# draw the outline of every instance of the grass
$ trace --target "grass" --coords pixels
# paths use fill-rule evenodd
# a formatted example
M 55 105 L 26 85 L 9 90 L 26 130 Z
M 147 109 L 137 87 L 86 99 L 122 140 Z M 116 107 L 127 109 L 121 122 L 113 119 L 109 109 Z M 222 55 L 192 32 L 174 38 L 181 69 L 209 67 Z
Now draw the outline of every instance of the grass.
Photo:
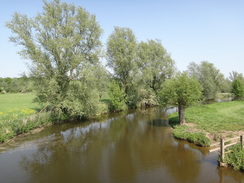
M 40 127 L 50 122 L 53 115 L 49 112 L 37 113 L 41 109 L 40 108 L 37 104 L 32 102 L 34 101 L 35 95 L 31 93 L 27 93 L 23 94 L 1 94 L 0 97 L 0 142 L 3 142 L 10 138 L 14 137 L 16 135 L 27 132 L 38 127 Z
M 230 146 L 228 150 L 232 152 L 226 154 L 225 157 L 224 162 L 231 166 L 236 170 L 242 170 L 243 172 L 244 168 L 244 149 L 239 145 L 241 144 L 236 144 L 238 145 Z
M 17 119 L 20 118 L 36 113 L 36 112 L 40 107 L 35 103 L 33 103 L 34 97 L 35 99 L 35 94 L 31 93 L 26 93 L 22 94 L 18 93 L 19 94 L 0 94 L 0 123 L 5 120 Z
M 196 124 L 199 129 L 204 130 L 210 133 L 219 133 L 227 131 L 237 131 L 244 130 L 244 101 L 233 101 L 229 102 L 215 103 L 207 105 L 202 105 L 190 108 L 186 110 L 185 117 L 187 122 L 190 123 Z
M 244 101 L 233 101 L 229 102 L 225 102 L 202 105 L 197 106 L 186 109 L 185 113 L 186 125 L 182 126 L 177 125 L 178 117 L 176 113 L 172 114 L 169 119 L 171 124 L 175 129 L 174 132 L 174 136 L 180 139 L 184 139 L 195 143 L 202 146 L 209 146 L 210 144 L 209 137 L 214 137 L 210 140 L 217 140 L 216 136 L 220 137 L 221 136 L 233 136 L 232 133 L 236 133 L 240 131 L 244 131 Z M 190 126 L 187 124 L 193 124 Z
M 173 133 L 174 137 L 178 138 L 179 139 L 187 140 L 187 141 L 195 143 L 196 145 L 203 146 L 210 146 L 210 139 L 205 136 L 207 135 L 203 132 L 196 130 L 196 131 L 190 127 L 183 125 L 176 125 Z

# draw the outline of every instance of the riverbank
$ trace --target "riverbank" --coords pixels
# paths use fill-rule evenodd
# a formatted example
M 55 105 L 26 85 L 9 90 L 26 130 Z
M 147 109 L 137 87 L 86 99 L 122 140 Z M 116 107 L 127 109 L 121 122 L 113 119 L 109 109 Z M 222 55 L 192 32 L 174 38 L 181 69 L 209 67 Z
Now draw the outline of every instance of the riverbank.
M 87 182 L 91 183 L 104 182 L 193 182 L 199 183 L 224 181 L 225 182 L 244 182 L 243 173 L 229 168 L 217 168 L 218 165 L 216 161 L 217 155 L 208 153 L 206 148 L 201 148 L 185 142 L 175 139 L 172 135 L 172 128 L 168 127 L 167 113 L 174 110 L 165 111 L 162 107 L 155 107 L 142 110 L 132 110 L 104 115 L 101 120 L 89 120 L 79 123 L 67 123 L 60 125 L 52 125 L 48 127 L 36 134 L 21 135 L 7 143 L 0 145 L 0 182 L 37 182 Z
M 175 138 L 184 139 L 202 146 L 209 146 L 211 142 L 218 141 L 220 137 L 231 137 L 243 134 L 244 130 L 244 102 L 240 101 L 229 102 L 216 103 L 205 105 L 201 105 L 186 109 L 185 115 L 187 123 L 183 126 L 177 125 L 178 117 L 176 113 L 172 114 L 169 119 L 171 125 L 175 128 L 174 133 Z M 46 112 L 42 113 L 37 113 L 42 108 L 33 102 L 36 94 L 28 93 L 24 94 L 8 94 L 0 95 L 0 132 L 1 130 L 0 141 L 4 142 L 4 138 L 10 138 L 18 134 L 27 132 L 35 128 L 41 127 L 46 125 L 52 121 L 52 115 Z
M 206 105 L 200 105 L 186 109 L 185 113 L 186 125 L 183 126 L 190 132 L 205 132 L 208 138 L 215 141 L 222 137 L 227 137 L 229 138 L 234 136 L 239 135 L 244 133 L 244 101 L 232 101 L 228 102 L 215 103 Z M 169 119 L 171 124 L 172 125 L 177 128 L 177 123 L 178 117 L 176 113 L 171 115 Z
M 182 125 L 178 125 L 178 113 L 171 114 L 169 120 L 171 125 L 174 129 L 173 133 L 174 137 L 192 142 L 200 146 L 210 146 L 211 143 L 219 142 L 220 138 L 229 138 L 242 135 L 244 134 L 244 101 L 232 101 L 228 102 L 224 102 L 196 106 L 186 109 L 185 114 L 186 124 Z M 233 159 L 232 167 L 236 167 Z M 242 158 L 238 161 L 244 161 L 244 157 L 240 157 Z M 229 159 L 228 162 L 232 162 Z M 239 151 L 235 153 L 240 153 Z M 241 154 L 244 154 L 242 151 Z
M 35 97 L 36 97 L 35 93 L 12 93 L 10 94 L 0 94 L 0 143 L 3 143 L 21 134 L 28 133 L 35 133 L 39 131 L 45 127 L 45 126 L 49 126 L 53 124 L 62 123 L 74 120 L 65 115 L 60 114 L 50 111 L 42 111 L 43 107 L 34 102 Z M 108 113 L 108 110 L 103 110 L 103 112 L 90 117 L 91 119 L 95 118 L 95 119 L 103 117 L 104 115 Z M 104 109 L 107 109 L 108 107 L 106 103 L 102 103 Z
M 16 94 L 4 94 L 0 95 L 0 143 L 12 138 L 17 135 L 28 132 L 34 129 L 42 127 L 50 124 L 51 122 L 51 113 L 47 112 L 39 112 L 41 108 L 41 106 L 39 106 L 35 103 L 33 103 L 34 97 L 35 99 L 35 94 L 31 93 L 18 93 Z

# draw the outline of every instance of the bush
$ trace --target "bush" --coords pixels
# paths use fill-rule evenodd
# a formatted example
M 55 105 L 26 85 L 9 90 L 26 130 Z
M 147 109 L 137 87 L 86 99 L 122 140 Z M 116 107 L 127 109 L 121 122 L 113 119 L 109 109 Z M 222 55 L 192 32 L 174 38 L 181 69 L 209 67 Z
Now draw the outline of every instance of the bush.
M 153 106 L 158 105 L 157 98 L 155 92 L 151 89 L 140 89 L 139 94 L 140 98 L 139 105 L 142 107 Z
M 18 119 L 6 120 L 0 123 L 0 142 L 3 142 L 7 140 L 8 139 L 12 138 L 16 135 L 23 133 L 29 132 L 29 131 L 38 127 L 40 127 L 50 122 L 51 120 L 51 113 L 49 112 L 45 112 L 41 113 L 33 114 L 27 117 Z
M 231 153 L 226 154 L 224 160 L 224 162 L 231 166 L 236 170 L 244 170 L 244 149 L 239 145 L 234 145 L 227 149 L 231 151 Z
M 239 100 L 243 99 L 244 95 L 244 81 L 242 79 L 239 78 L 235 79 L 232 83 L 232 92 L 234 95 L 236 100 Z
M 125 98 L 125 94 L 123 90 L 122 89 L 121 90 L 119 86 L 116 82 L 112 82 L 109 89 L 109 94 L 108 92 L 110 101 L 109 104 L 109 110 L 112 111 L 120 111 L 126 109 Z

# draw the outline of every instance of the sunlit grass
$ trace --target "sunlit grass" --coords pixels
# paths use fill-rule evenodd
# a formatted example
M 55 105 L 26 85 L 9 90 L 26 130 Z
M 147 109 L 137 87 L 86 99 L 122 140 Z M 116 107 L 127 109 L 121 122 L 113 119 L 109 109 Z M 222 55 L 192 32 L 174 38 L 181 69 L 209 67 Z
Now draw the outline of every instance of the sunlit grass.
M 35 99 L 35 94 L 30 93 L 27 93 L 23 94 L 4 94 L 0 95 L 0 143 L 5 141 L 15 136 L 16 135 L 23 133 L 28 132 L 33 129 L 44 126 L 52 121 L 52 114 L 49 112 L 44 112 L 40 113 L 37 111 L 40 111 L 40 106 L 39 106 L 35 103 L 33 103 L 34 97 Z
M 186 120 L 188 123 L 192 123 L 197 124 L 198 128 L 202 129 L 208 132 L 212 133 L 224 131 L 235 131 L 244 130 L 244 102 L 242 101 L 230 101 L 232 102 L 227 102 L 217 103 L 206 105 L 202 105 L 194 107 L 187 109 L 185 114 Z
M 1 94 L 0 97 L 0 122 L 5 120 L 9 120 L 21 118 L 36 113 L 36 112 L 39 108 L 39 106 L 35 103 L 33 103 L 34 97 L 35 99 L 35 94 L 29 93 L 21 94 L 17 93 L 19 94 Z

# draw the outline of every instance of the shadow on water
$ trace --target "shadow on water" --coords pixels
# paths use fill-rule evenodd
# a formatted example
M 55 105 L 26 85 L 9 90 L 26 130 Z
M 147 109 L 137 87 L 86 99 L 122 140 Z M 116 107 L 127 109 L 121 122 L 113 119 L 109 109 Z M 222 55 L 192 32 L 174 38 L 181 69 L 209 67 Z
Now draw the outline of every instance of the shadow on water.
M 49 127 L 38 134 L 36 134 L 24 137 L 18 145 L 5 151 L 0 154 L 0 182 L 50 182 L 54 183 L 71 182 L 107 182 L 164 182 L 219 182 L 220 180 L 229 181 L 244 181 L 243 173 L 226 169 L 221 169 L 217 168 L 216 155 L 209 154 L 205 148 L 201 148 L 187 142 L 174 139 L 172 135 L 172 130 L 168 123 L 167 118 L 168 112 L 161 108 L 149 108 L 151 109 L 129 111 L 126 113 L 113 114 L 105 120 L 72 124 L 66 124 Z
M 155 119 L 147 123 L 150 125 L 158 127 L 163 127 L 161 126 L 168 127 L 169 126 L 169 122 L 168 119 Z

